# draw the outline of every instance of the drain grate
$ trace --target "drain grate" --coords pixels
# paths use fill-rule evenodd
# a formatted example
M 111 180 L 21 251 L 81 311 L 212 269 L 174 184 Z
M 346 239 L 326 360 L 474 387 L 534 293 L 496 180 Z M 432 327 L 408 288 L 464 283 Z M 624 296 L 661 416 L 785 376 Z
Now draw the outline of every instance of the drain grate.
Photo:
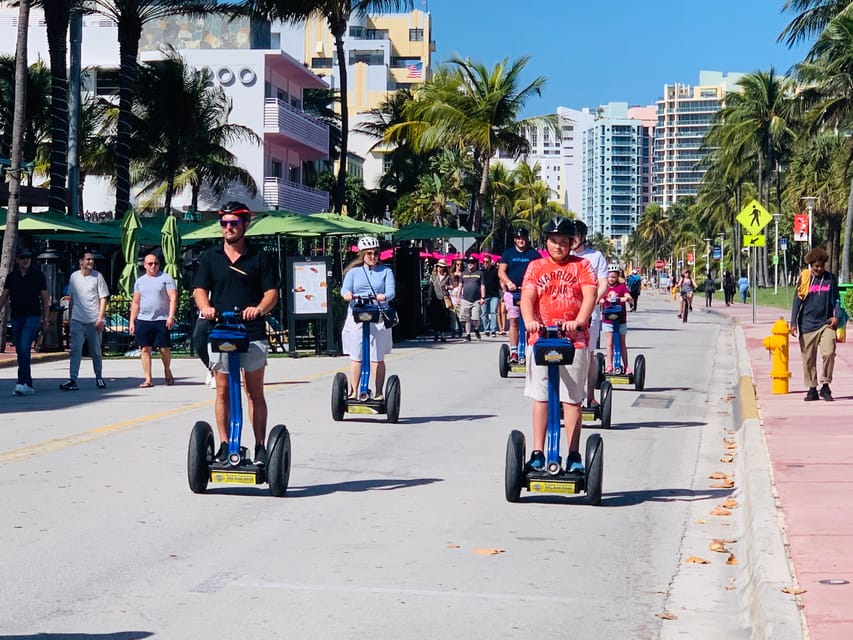
M 669 409 L 674 400 L 673 396 L 660 395 L 640 394 L 632 404 L 632 407 L 640 408 L 661 409 Z

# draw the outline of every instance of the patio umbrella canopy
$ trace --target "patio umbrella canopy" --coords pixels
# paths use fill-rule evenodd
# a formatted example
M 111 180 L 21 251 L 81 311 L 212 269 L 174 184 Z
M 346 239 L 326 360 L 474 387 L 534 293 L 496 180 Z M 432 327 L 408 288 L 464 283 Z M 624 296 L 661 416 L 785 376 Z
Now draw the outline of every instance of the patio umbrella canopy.
M 122 221 L 121 228 L 121 246 L 125 264 L 119 279 L 119 289 L 125 296 L 130 297 L 133 295 L 133 288 L 138 275 L 137 259 L 138 253 L 137 232 L 140 226 L 139 217 L 135 210 L 131 209 L 125 216 Z
M 181 270 L 178 263 L 180 254 L 181 242 L 181 238 L 177 220 L 174 216 L 168 214 L 161 230 L 161 244 L 164 263 L 163 270 L 174 278 L 178 291 L 181 287 Z
M 92 231 L 93 224 L 84 221 L 76 220 L 72 217 L 51 213 L 43 214 L 24 214 L 18 216 L 18 231 L 36 234 L 65 233 L 87 233 Z M 0 231 L 5 231 L 5 227 L 7 214 L 5 210 L 0 213 Z
M 453 238 L 478 238 L 481 234 L 464 230 L 445 227 L 440 227 L 425 223 L 414 223 L 400 228 L 395 232 L 395 238 L 397 242 L 417 240 L 427 240 Z
M 328 221 L 337 225 L 342 229 L 340 232 L 331 232 L 326 235 L 353 235 L 376 234 L 387 234 L 396 232 L 395 228 L 366 221 L 360 220 L 334 213 L 326 212 L 310 214 L 310 218 L 316 218 Z

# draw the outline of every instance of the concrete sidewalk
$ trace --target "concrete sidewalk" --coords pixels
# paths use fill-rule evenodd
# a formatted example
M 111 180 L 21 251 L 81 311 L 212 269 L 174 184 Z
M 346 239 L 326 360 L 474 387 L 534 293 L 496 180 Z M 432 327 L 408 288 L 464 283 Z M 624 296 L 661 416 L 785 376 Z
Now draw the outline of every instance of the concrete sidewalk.
M 791 378 L 788 395 L 772 395 L 770 375 L 771 358 L 762 341 L 770 332 L 771 325 L 780 318 L 790 319 L 790 311 L 771 307 L 756 307 L 754 323 L 752 305 L 736 303 L 727 308 L 720 300 L 715 300 L 711 312 L 730 316 L 740 324 L 750 365 L 764 438 L 770 460 L 780 519 L 797 584 L 810 638 L 814 640 L 847 640 L 853 636 L 853 473 L 853 343 L 838 343 L 832 390 L 836 402 L 804 402 L 805 391 L 799 347 L 795 338 L 791 340 L 789 349 Z M 704 299 L 696 297 L 695 312 L 705 312 Z

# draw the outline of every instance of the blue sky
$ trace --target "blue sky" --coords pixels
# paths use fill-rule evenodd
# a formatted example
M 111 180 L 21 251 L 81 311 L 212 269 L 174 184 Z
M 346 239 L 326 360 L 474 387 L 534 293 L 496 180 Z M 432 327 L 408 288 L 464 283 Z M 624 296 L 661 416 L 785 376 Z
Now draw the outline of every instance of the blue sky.
M 652 104 L 661 97 L 664 84 L 680 83 L 697 85 L 700 70 L 751 72 L 773 66 L 781 74 L 804 57 L 809 47 L 801 45 L 792 51 L 775 39 L 794 15 L 779 12 L 784 0 L 540 0 L 425 0 L 433 19 L 433 38 L 437 44 L 433 65 L 456 55 L 491 66 L 506 57 L 512 60 L 530 54 L 526 83 L 543 74 L 548 80 L 542 98 L 529 101 L 523 116 L 552 113 L 558 105 L 574 108 L 593 107 L 616 100 L 636 105 Z M 415 6 L 422 9 L 424 0 L 415 0 Z

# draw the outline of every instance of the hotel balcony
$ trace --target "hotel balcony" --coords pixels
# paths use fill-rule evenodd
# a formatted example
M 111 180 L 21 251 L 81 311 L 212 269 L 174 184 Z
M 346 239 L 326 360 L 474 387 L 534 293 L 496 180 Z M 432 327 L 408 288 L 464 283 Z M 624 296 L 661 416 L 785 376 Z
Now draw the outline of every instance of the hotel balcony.
M 329 133 L 328 126 L 283 101 L 276 98 L 267 98 L 264 104 L 264 134 L 279 139 L 280 144 L 295 148 L 305 160 L 324 158 L 328 156 L 329 146 Z
M 264 178 L 263 196 L 267 207 L 272 210 L 282 209 L 301 214 L 309 214 L 328 211 L 330 202 L 329 193 L 283 179 L 272 177 Z

